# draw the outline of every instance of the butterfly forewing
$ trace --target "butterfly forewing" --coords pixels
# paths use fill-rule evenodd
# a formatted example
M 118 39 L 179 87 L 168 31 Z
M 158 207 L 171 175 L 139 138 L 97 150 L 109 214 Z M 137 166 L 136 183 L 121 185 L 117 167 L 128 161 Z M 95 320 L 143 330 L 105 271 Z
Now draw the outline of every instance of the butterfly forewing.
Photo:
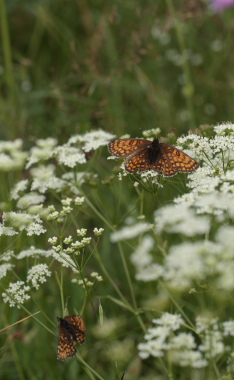
M 58 318 L 59 324 L 58 328 L 60 332 L 58 342 L 58 353 L 57 358 L 60 360 L 64 360 L 68 357 L 72 357 L 76 355 L 77 352 L 76 347 L 77 343 L 83 344 L 85 342 L 85 338 L 86 328 L 84 320 L 81 316 L 77 315 L 69 315 L 62 318 Z
M 151 141 L 143 139 L 117 139 L 119 140 L 114 140 L 109 142 L 108 147 L 110 153 L 118 157 L 125 158 L 137 151 L 139 151 L 144 148 L 150 144 L 151 144 Z
M 78 343 L 83 344 L 85 343 L 85 339 L 86 327 L 83 317 L 76 315 L 70 315 L 72 316 L 67 316 L 63 318 L 67 321 L 68 321 L 70 327 L 75 338 L 74 338 Z

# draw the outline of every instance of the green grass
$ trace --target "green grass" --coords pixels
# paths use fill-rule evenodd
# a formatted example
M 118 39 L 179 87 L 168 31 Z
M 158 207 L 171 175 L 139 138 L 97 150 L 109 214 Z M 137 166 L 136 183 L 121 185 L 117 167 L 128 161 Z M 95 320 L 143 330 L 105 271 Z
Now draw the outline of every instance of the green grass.
M 0 1 L 1 27 L 0 123 L 2 140 L 22 139 L 24 151 L 30 156 L 30 148 L 37 144 L 38 139 L 54 137 L 63 145 L 73 135 L 86 133 L 100 128 L 118 136 L 129 134 L 133 137 L 141 137 L 144 130 L 160 127 L 162 138 L 172 131 L 177 136 L 196 128 L 197 133 L 210 138 L 214 135 L 206 126 L 233 119 L 233 9 L 229 9 L 222 14 L 211 14 L 204 2 L 177 1 L 175 10 L 172 1 L 101 1 Z M 180 174 L 169 179 L 161 178 L 162 189 L 150 181 L 145 185 L 138 175 L 124 177 L 122 181 L 118 181 L 119 162 L 107 160 L 107 148 L 103 147 L 96 150 L 86 164 L 71 169 L 59 163 L 56 158 L 38 161 L 34 166 L 54 164 L 57 178 L 68 172 L 75 176 L 84 171 L 92 177 L 82 184 L 75 180 L 75 187 L 85 199 L 84 204 L 76 207 L 60 222 L 47 219 L 47 215 L 40 215 L 46 233 L 28 236 L 25 230 L 14 227 L 20 234 L 13 236 L 0 235 L 1 256 L 11 249 L 16 255 L 32 246 L 47 250 L 52 249 L 47 240 L 55 235 L 64 247 L 63 239 L 71 234 L 76 241 L 76 229 L 85 228 L 92 241 L 79 256 L 73 256 L 80 274 L 64 268 L 54 258 L 32 257 L 21 260 L 13 257 L 9 262 L 15 265 L 1 280 L 2 293 L 6 291 L 10 282 L 25 281 L 29 268 L 40 263 L 48 264 L 51 275 L 39 289 L 30 289 L 31 299 L 18 309 L 0 300 L 0 377 L 7 380 L 19 379 L 24 380 L 56 379 L 60 380 L 91 379 L 119 380 L 125 371 L 125 380 L 196 380 L 233 379 L 233 372 L 228 370 L 226 357 L 233 364 L 230 352 L 217 355 L 210 359 L 207 368 L 180 367 L 173 362 L 168 352 L 160 358 L 139 359 L 137 347 L 155 318 L 160 318 L 164 313 L 181 314 L 185 321 L 184 332 L 193 332 L 198 345 L 205 335 L 195 333 L 195 318 L 200 315 L 219 319 L 219 323 L 233 319 L 233 300 L 232 291 L 217 285 L 217 273 L 206 274 L 202 280 L 198 276 L 186 290 L 181 291 L 162 280 L 145 282 L 135 279 L 137 270 L 131 260 L 131 255 L 143 241 L 146 233 L 142 233 L 130 240 L 111 243 L 111 232 L 120 230 L 129 222 L 138 223 L 143 214 L 147 223 L 154 223 L 154 211 L 171 204 L 174 198 L 190 191 L 186 186 L 188 176 Z M 57 317 L 75 313 L 84 315 L 87 327 L 87 337 L 85 346 L 77 346 L 79 356 L 62 362 L 57 361 Z M 163 265 L 172 247 L 189 241 L 191 245 L 202 239 L 216 242 L 217 231 L 223 226 L 233 227 L 233 218 L 226 214 L 223 221 L 210 216 L 211 228 L 201 239 L 163 231 L 159 234 L 153 230 L 148 233 L 154 241 L 152 252 L 153 262 Z M 3 170 L 4 156 L 0 164 L 1 175 L 0 202 L 2 212 L 23 212 L 10 197 L 10 192 L 18 181 L 28 178 L 29 184 L 20 196 L 29 193 L 33 179 L 32 172 L 23 163 L 20 170 Z M 44 211 L 52 204 L 59 212 L 62 208 L 61 200 L 75 196 L 70 187 L 71 178 L 60 191 L 48 189 L 43 205 Z M 92 281 L 91 272 L 98 272 L 104 280 L 84 289 L 77 281 L 85 277 Z M 99 240 L 92 233 L 95 227 L 105 229 Z M 233 347 L 232 337 L 228 336 L 225 347 Z M 228 260 L 228 248 L 219 264 Z M 168 137 L 168 142 L 175 145 L 175 136 Z M 27 320 L 23 319 L 37 311 L 41 312 Z M 31 215 L 31 206 L 22 210 Z M 231 160 L 225 169 L 233 170 Z M 5 227 L 11 227 L 12 220 L 8 219 Z M 136 180 L 141 182 L 139 188 L 133 185 Z M 196 288 L 196 293 L 188 293 L 191 288 Z M 216 177 L 221 178 L 221 172 L 217 170 Z

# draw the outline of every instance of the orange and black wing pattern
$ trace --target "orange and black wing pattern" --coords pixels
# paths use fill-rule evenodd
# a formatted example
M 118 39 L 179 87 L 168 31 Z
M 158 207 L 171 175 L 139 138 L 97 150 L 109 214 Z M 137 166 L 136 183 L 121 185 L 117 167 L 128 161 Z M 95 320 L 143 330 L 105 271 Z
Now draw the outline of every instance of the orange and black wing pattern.
M 113 140 L 109 142 L 108 146 L 109 152 L 113 155 L 117 157 L 125 158 L 137 151 L 144 149 L 147 145 L 151 144 L 151 141 L 143 139 L 116 139 L 118 140 Z
M 62 328 L 60 328 L 60 333 L 58 341 L 58 346 L 57 359 L 60 360 L 64 361 L 67 357 L 73 357 L 75 356 L 77 352 L 76 347 L 76 343 L 73 339 L 71 335 L 68 333 L 66 329 Z
M 170 145 L 164 144 L 162 144 L 161 152 L 163 157 L 164 161 L 168 161 L 170 163 L 170 167 L 177 172 L 181 172 L 188 173 L 195 171 L 199 166 L 199 164 L 192 158 L 188 155 L 182 151 Z
M 82 344 L 85 343 L 85 338 L 86 328 L 84 320 L 81 316 L 77 315 L 69 315 L 62 318 L 58 318 L 59 324 L 58 328 L 60 332 L 58 342 L 58 348 L 57 359 L 64 361 L 68 357 L 73 357 L 77 354 L 76 345 L 78 343 Z
M 126 158 L 125 165 L 126 171 L 133 173 L 137 170 L 141 172 L 149 170 L 153 170 L 164 176 L 168 177 L 176 175 L 178 172 L 189 173 L 197 169 L 199 165 L 195 160 L 180 150 L 168 144 L 160 143 L 158 139 L 152 141 L 141 139 L 121 139 L 119 140 L 114 140 L 109 143 L 109 152 L 118 157 Z
M 65 320 L 69 322 L 69 324 L 72 328 L 75 335 L 75 339 L 77 343 L 84 344 L 85 342 L 86 327 L 85 323 L 84 318 L 78 315 L 72 315 L 64 317 Z

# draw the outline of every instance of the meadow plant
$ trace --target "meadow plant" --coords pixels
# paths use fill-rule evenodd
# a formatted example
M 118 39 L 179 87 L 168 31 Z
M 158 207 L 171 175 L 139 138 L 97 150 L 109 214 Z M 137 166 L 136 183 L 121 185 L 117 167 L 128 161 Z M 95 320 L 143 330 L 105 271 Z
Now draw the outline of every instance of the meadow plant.
M 234 124 L 224 123 L 213 128 L 203 128 L 177 139 L 176 146 L 195 158 L 201 165 L 196 171 L 188 175 L 180 174 L 168 179 L 151 172 L 132 174 L 126 172 L 122 163 L 101 157 L 100 150 L 115 136 L 102 130 L 93 131 L 72 137 L 60 147 L 55 139 L 38 140 L 29 152 L 23 151 L 22 141 L 8 142 L 0 147 L 4 159 L 0 165 L 3 187 L 10 189 L 1 204 L 5 221 L 0 226 L 1 243 L 0 272 L 3 306 L 2 310 L 8 318 L 7 323 L 18 317 L 10 311 L 19 309 L 30 316 L 38 308 L 43 316 L 31 322 L 47 332 L 53 344 L 50 360 L 56 360 L 56 340 L 48 325 L 55 327 L 56 318 L 69 310 L 70 314 L 79 313 L 85 317 L 87 329 L 87 345 L 79 349 L 77 359 L 90 375 L 103 379 L 111 377 L 101 371 L 100 362 L 105 363 L 105 370 L 113 375 L 116 365 L 119 373 L 130 370 L 132 365 L 137 372 L 137 378 L 184 379 L 219 379 L 223 376 L 233 376 L 233 343 L 234 327 L 232 294 L 234 290 L 234 252 L 233 247 L 234 225 Z M 159 134 L 159 129 L 145 131 L 144 137 L 153 138 Z M 16 173 L 17 182 L 12 180 L 12 172 Z M 113 175 L 109 174 L 113 165 Z

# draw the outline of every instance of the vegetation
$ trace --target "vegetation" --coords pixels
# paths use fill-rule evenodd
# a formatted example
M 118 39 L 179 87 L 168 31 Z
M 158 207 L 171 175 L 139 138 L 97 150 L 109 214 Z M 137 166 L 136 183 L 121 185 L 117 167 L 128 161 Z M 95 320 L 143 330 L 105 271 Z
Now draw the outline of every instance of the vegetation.
M 119 380 L 125 372 L 124 380 L 198 380 L 233 380 L 233 341 L 234 329 L 233 306 L 233 236 L 234 232 L 233 163 L 234 126 L 231 122 L 233 113 L 232 58 L 233 8 L 217 13 L 202 1 L 171 1 L 75 1 L 0 1 L 1 23 L 1 57 L 4 64 L 0 67 L 1 105 L 0 120 L 1 124 L 0 161 L 1 183 L 0 266 L 1 304 L 0 313 L 1 345 L 0 372 L 3 379 Z M 196 159 L 201 166 L 193 174 L 181 174 L 168 178 L 149 172 L 130 174 L 124 170 L 121 160 L 109 160 L 106 146 L 111 139 L 125 137 L 155 138 L 160 135 L 160 141 L 175 145 Z M 83 315 L 86 325 L 86 344 L 77 346 L 78 356 L 61 361 L 56 360 L 59 331 L 57 317 L 74 314 Z

